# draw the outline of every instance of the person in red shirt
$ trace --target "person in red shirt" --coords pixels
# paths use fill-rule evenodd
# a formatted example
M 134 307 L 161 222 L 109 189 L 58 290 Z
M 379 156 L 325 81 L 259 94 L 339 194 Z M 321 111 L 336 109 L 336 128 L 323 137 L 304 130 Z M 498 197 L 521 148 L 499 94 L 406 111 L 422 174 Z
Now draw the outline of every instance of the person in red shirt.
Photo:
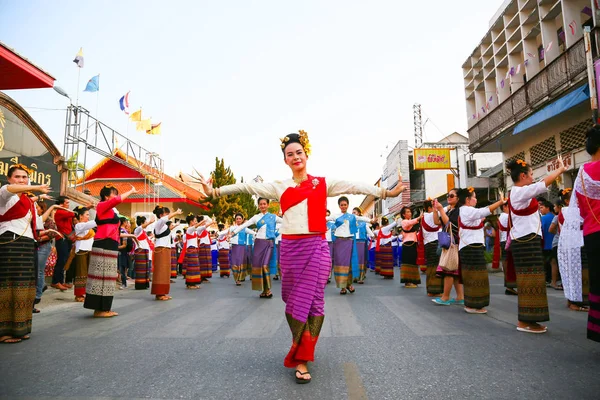
M 62 237 L 56 239 L 55 244 L 57 255 L 57 259 L 52 279 L 52 287 L 63 291 L 71 288 L 73 277 L 70 277 L 72 282 L 65 283 L 64 267 L 71 251 L 72 243 L 71 239 L 68 237 L 73 230 L 73 220 L 75 213 L 69 210 L 68 210 L 70 203 L 68 198 L 64 196 L 59 196 L 56 201 L 56 204 L 63 208 L 56 209 L 54 218 L 57 228 Z

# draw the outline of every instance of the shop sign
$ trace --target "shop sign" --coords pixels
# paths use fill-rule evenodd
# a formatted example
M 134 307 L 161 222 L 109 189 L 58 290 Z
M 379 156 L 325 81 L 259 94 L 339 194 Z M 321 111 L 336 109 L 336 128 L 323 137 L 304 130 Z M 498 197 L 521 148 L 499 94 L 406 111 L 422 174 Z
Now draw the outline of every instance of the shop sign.
M 450 149 L 448 148 L 441 149 L 441 148 L 422 148 L 418 149 L 414 149 L 413 157 L 415 170 L 449 169 L 451 169 Z
M 563 162 L 567 170 L 571 170 L 574 168 L 574 164 L 573 155 L 572 153 L 567 153 L 562 155 Z M 546 162 L 546 169 L 547 173 L 551 173 L 558 169 L 558 158 L 554 158 Z

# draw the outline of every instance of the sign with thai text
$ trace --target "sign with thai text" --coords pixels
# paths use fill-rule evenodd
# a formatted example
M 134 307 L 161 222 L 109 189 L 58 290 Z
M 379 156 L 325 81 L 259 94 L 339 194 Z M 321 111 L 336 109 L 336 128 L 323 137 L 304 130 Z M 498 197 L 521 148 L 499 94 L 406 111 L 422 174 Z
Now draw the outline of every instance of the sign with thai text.
M 413 158 L 414 170 L 420 170 L 447 169 L 451 169 L 451 165 L 450 148 L 420 148 L 418 149 L 414 149 Z
M 574 167 L 574 162 L 572 153 L 567 153 L 562 155 L 563 162 L 567 170 L 572 170 Z M 558 158 L 554 158 L 548 161 L 547 160 L 546 167 L 547 173 L 551 173 L 558 169 Z

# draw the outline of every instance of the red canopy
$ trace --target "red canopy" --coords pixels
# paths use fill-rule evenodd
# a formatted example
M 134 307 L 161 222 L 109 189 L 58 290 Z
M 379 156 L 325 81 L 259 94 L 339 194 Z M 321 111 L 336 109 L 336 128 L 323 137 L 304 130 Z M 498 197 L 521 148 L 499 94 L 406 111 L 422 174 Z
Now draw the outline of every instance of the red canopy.
M 0 90 L 23 89 L 46 88 L 52 88 L 54 85 L 55 78 L 45 72 L 26 59 L 19 55 L 7 46 L 0 42 Z

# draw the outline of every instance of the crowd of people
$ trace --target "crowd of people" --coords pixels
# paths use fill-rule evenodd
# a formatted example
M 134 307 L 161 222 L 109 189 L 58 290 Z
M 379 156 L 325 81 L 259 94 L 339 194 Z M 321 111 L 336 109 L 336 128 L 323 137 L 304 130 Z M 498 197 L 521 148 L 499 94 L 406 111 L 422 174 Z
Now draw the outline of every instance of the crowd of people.
M 53 243 L 57 255 L 50 286 L 63 292 L 74 287 L 74 299 L 99 318 L 112 318 L 119 314 L 112 310 L 115 288 L 126 289 L 131 282 L 137 290 L 149 290 L 157 301 L 170 301 L 171 284 L 181 275 L 188 290 L 197 290 L 216 273 L 240 287 L 249 276 L 252 288 L 264 299 L 272 299 L 271 280 L 281 279 L 286 318 L 292 334 L 292 344 L 283 365 L 295 369 L 297 383 L 311 382 L 308 362 L 312 362 L 324 316 L 324 289 L 333 279 L 340 295 L 356 293 L 355 283 L 365 284 L 369 268 L 383 279 L 394 279 L 394 266 L 400 266 L 400 281 L 405 289 L 417 288 L 424 273 L 427 296 L 438 306 L 460 305 L 467 314 L 486 314 L 491 300 L 485 251 L 493 250 L 496 265 L 502 263 L 506 293 L 518 295 L 517 331 L 542 334 L 549 329 L 541 323 L 549 320 L 546 288 L 564 289 L 570 310 L 588 312 L 588 338 L 600 342 L 600 278 L 597 266 L 587 260 L 598 260 L 600 238 L 600 127 L 587 132 L 587 149 L 593 160 L 581 167 L 573 189 L 564 189 L 555 206 L 540 197 L 566 169 L 562 167 L 535 183 L 531 166 L 523 160 L 516 160 L 507 165 L 513 183 L 510 195 L 480 209 L 474 188 L 449 190 L 446 207 L 436 200 L 427 199 L 419 216 L 409 207 L 403 207 L 395 219 L 366 217 L 358 206 L 349 212 L 349 199 L 343 194 L 363 194 L 383 198 L 398 196 L 404 189 L 401 176 L 393 189 L 308 175 L 306 166 L 311 148 L 306 131 L 287 135 L 281 142 L 284 162 L 291 168 L 292 178 L 270 183 L 240 183 L 213 189 L 212 181 L 197 177 L 207 195 L 217 197 L 246 192 L 258 197 L 259 214 L 247 217 L 237 212 L 230 227 L 205 215 L 187 214 L 156 205 L 152 218 L 137 216 L 134 229 L 129 219 L 120 215 L 115 207 L 137 190 L 121 193 L 110 184 L 101 188 L 98 204 L 71 208 L 67 197 L 58 197 L 50 208 L 49 186 L 29 184 L 27 166 L 13 164 L 8 171 L 8 184 L 0 188 L 0 294 L 4 300 L 0 305 L 0 343 L 17 343 L 30 338 L 33 315 L 45 289 L 44 271 Z M 340 196 L 336 215 L 326 209 L 326 197 Z M 270 198 L 280 200 L 280 216 L 268 212 Z M 90 209 L 95 209 L 95 220 L 90 220 Z M 498 215 L 491 224 L 489 216 Z

